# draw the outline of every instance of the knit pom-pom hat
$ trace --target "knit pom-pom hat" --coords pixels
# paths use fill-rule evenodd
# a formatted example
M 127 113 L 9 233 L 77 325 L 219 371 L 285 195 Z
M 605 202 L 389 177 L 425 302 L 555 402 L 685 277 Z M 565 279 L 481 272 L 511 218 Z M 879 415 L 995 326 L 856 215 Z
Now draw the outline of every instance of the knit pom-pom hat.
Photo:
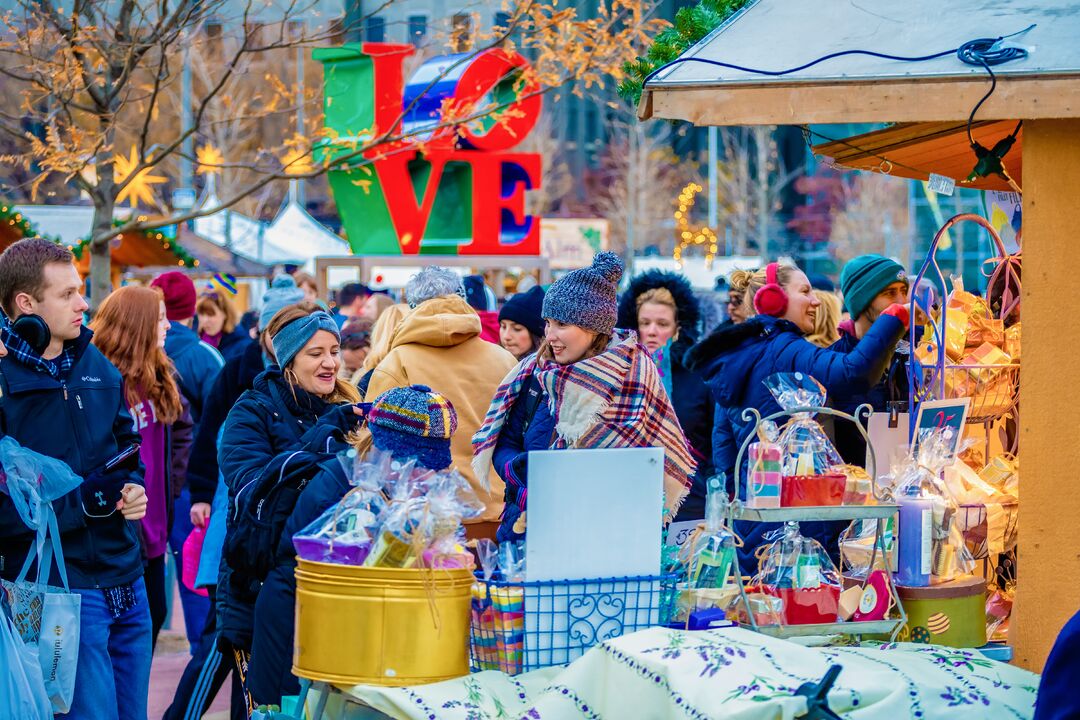
M 590 267 L 571 271 L 553 284 L 544 297 L 542 314 L 544 318 L 578 326 L 605 335 L 611 335 L 615 327 L 617 315 L 617 290 L 624 268 L 622 260 L 614 252 L 604 251 L 595 256 Z
M 447 468 L 452 464 L 451 439 L 457 428 L 457 415 L 450 401 L 444 396 L 422 385 L 389 389 L 377 398 L 367 416 L 368 425 L 376 448 L 401 458 L 415 457 L 420 465 L 436 471 Z

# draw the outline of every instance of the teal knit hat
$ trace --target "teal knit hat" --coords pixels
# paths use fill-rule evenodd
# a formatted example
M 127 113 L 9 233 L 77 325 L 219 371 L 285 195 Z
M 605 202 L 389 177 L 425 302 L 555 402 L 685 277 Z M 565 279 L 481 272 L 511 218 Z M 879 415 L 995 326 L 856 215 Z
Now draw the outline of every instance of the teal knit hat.
M 844 266 L 840 278 L 840 287 L 845 305 L 853 320 L 858 318 L 871 304 L 876 296 L 883 291 L 891 284 L 899 281 L 909 285 L 909 279 L 903 267 L 893 260 L 876 254 L 867 254 L 852 259 Z

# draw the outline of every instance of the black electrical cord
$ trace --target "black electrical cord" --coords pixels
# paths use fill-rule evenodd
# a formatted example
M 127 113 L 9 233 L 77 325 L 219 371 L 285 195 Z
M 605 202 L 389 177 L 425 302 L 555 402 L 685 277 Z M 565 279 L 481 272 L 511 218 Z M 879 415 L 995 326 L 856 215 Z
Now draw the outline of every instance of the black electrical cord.
M 996 89 L 996 76 L 992 69 L 993 66 L 1028 57 L 1029 53 L 1025 48 L 1009 47 L 998 48 L 997 45 L 1004 39 L 1028 32 L 1037 25 L 1033 24 L 1024 29 L 1010 35 L 994 38 L 980 38 L 964 43 L 956 52 L 958 58 L 965 64 L 984 67 L 991 79 L 991 87 L 972 109 L 967 122 L 967 132 L 969 143 L 974 150 L 978 145 L 974 140 L 971 132 L 975 115 L 981 107 L 992 95 Z M 1022 123 L 1018 123 L 1010 137 L 1015 138 Z
M 1027 32 L 1037 26 L 1033 23 L 1023 30 L 994 38 L 979 38 L 963 43 L 960 47 L 923 56 L 901 56 L 865 50 L 848 50 L 831 53 L 799 66 L 777 71 L 762 70 L 698 57 L 680 57 L 651 72 L 642 83 L 643 88 L 660 72 L 679 64 L 692 62 L 765 76 L 778 77 L 801 71 L 828 60 L 849 55 L 861 55 L 904 62 L 923 62 L 955 54 L 962 63 L 984 68 L 990 76 L 991 87 L 972 109 L 967 122 L 967 134 L 970 145 L 979 161 L 970 178 L 997 174 L 1009 179 L 1001 161 L 1013 144 L 1022 125 L 1022 120 L 1010 135 L 998 142 L 993 149 L 988 150 L 975 141 L 972 135 L 972 128 L 975 115 L 996 89 L 996 76 L 992 69 L 993 66 L 1028 57 L 1027 49 L 1016 47 L 997 47 L 1001 41 Z
M 1027 57 L 1027 50 L 1020 48 L 1002 48 L 994 51 L 996 44 L 1005 39 L 1025 33 L 1035 27 L 1035 23 L 1020 31 L 995 38 L 981 38 L 970 41 L 957 48 L 921 56 L 901 56 L 867 50 L 847 50 L 831 53 L 796 67 L 775 71 L 757 69 L 719 61 L 696 57 L 683 57 L 677 58 L 652 71 L 642 83 L 643 87 L 661 72 L 676 65 L 687 63 L 698 63 L 760 75 L 776 77 L 792 74 L 809 68 L 831 59 L 849 55 L 860 55 L 904 62 L 920 62 L 932 60 L 956 54 L 960 60 L 967 64 L 984 66 L 989 72 L 989 67 L 1013 60 Z

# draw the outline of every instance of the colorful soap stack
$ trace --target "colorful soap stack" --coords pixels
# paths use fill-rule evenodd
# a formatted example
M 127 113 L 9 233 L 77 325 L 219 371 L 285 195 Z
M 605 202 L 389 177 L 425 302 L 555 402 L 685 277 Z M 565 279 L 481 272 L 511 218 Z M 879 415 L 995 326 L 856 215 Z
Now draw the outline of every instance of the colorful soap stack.
M 750 507 L 763 508 L 773 508 L 780 507 L 781 499 L 782 472 L 781 461 L 782 453 L 779 445 L 769 440 L 763 440 L 749 445 L 750 461 L 750 471 L 746 504 Z
M 518 675 L 522 670 L 525 628 L 524 615 L 524 590 L 520 587 L 502 587 L 490 586 L 490 594 L 495 613 L 494 618 L 498 669 L 510 675 Z
M 472 621 L 471 625 L 473 652 L 479 670 L 499 670 L 496 633 L 495 609 L 488 599 L 488 584 L 476 583 L 472 586 L 472 601 L 471 605 Z

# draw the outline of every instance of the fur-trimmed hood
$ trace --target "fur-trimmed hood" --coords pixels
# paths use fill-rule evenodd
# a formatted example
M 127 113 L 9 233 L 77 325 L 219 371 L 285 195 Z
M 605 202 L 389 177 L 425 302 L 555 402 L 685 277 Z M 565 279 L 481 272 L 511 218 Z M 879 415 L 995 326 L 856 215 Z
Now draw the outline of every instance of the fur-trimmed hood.
M 677 308 L 677 318 L 680 328 L 680 341 L 692 344 L 700 335 L 701 311 L 699 302 L 690 284 L 684 276 L 661 270 L 651 270 L 634 277 L 630 282 L 628 289 L 621 296 L 619 302 L 617 327 L 637 331 L 637 298 L 642 294 L 652 289 L 665 288 L 673 295 Z

